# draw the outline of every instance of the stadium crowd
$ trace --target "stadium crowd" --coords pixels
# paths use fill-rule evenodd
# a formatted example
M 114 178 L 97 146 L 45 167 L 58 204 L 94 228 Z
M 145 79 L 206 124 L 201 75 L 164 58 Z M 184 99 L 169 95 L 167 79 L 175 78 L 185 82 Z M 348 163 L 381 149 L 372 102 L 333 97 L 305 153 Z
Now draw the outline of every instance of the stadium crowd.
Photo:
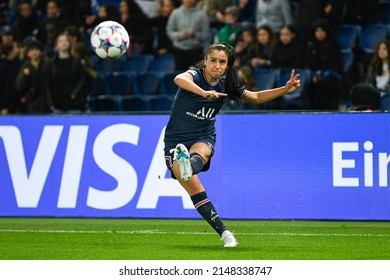
M 153 0 L 94 1 L 90 0 L 0 0 L 0 115 L 17 114 L 83 113 L 98 111 L 168 110 L 175 92 L 172 75 L 189 68 L 202 58 L 203 51 L 211 43 L 226 42 L 233 46 L 238 56 L 235 66 L 246 80 L 250 89 L 266 89 L 285 83 L 285 74 L 293 68 L 301 74 L 302 86 L 294 95 L 284 97 L 260 107 L 228 103 L 224 110 L 243 109 L 284 109 L 346 111 L 350 105 L 349 93 L 354 84 L 361 83 L 370 84 L 380 92 L 383 103 L 382 109 L 390 109 L 387 104 L 390 93 L 389 55 L 390 47 L 390 1 L 380 0 Z M 130 34 L 131 42 L 126 55 L 116 61 L 103 61 L 95 56 L 90 45 L 89 37 L 95 25 L 107 20 L 113 20 L 122 24 Z M 139 69 L 141 59 L 131 65 L 131 60 L 142 57 L 146 64 Z M 157 61 L 163 57 L 160 67 Z M 146 84 L 150 88 L 142 89 Z

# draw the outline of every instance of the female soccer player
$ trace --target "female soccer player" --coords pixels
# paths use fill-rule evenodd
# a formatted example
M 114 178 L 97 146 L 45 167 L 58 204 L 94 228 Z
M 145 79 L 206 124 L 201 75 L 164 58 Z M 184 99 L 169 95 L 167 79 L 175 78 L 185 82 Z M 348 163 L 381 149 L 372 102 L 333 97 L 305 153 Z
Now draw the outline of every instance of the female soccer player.
M 212 45 L 207 49 L 204 59 L 197 69 L 187 71 L 176 76 L 174 81 L 179 87 L 172 106 L 171 116 L 165 132 L 165 157 L 167 166 L 171 173 L 173 178 L 177 179 L 191 197 L 195 207 L 200 214 L 214 229 L 220 235 L 225 247 L 236 247 L 238 243 L 234 236 L 224 225 L 208 197 L 202 184 L 197 174 L 202 171 L 207 171 L 210 166 L 210 162 L 213 155 L 216 137 L 215 130 L 215 117 L 223 105 L 227 98 L 258 104 L 267 102 L 293 91 L 300 86 L 299 74 L 294 75 L 294 69 L 291 73 L 290 79 L 283 87 L 261 91 L 250 91 L 245 89 L 245 83 L 237 75 L 237 71 L 233 66 L 235 59 L 235 54 L 232 47 L 224 43 Z

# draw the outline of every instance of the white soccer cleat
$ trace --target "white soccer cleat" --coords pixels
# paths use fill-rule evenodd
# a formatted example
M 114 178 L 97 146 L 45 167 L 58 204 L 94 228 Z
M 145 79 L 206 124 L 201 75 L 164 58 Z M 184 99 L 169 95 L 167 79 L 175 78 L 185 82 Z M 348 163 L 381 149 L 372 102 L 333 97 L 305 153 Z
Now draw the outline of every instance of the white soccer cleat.
M 237 247 L 238 243 L 239 244 L 234 236 L 229 230 L 225 230 L 222 234 L 221 241 L 222 239 L 224 243 L 224 247 Z
M 175 159 L 178 161 L 179 166 L 182 180 L 187 182 L 190 181 L 191 177 L 192 177 L 193 173 L 190 161 L 190 156 L 188 151 L 186 147 L 182 144 L 178 144 L 176 147 L 174 154 Z

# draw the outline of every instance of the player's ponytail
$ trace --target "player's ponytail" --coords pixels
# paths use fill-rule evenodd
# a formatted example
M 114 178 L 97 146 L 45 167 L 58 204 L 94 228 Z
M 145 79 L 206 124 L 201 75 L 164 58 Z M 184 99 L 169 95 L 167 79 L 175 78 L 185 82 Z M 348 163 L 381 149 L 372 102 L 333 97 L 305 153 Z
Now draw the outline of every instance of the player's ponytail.
M 228 67 L 226 72 L 225 87 L 225 93 L 227 93 L 229 98 L 235 101 L 240 101 L 241 99 L 241 93 L 243 88 L 244 90 L 246 86 L 246 82 L 243 79 L 238 76 L 238 72 L 236 68 L 234 66 L 237 56 L 232 46 L 226 43 L 222 43 L 222 45 L 226 46 L 226 47 L 228 51 Z

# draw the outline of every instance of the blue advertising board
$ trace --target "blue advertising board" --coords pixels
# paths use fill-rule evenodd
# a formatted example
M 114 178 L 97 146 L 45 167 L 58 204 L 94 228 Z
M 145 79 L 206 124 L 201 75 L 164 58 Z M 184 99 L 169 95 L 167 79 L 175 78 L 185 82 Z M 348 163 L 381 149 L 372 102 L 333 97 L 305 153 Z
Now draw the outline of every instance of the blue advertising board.
M 216 151 L 209 172 L 199 174 L 208 194 L 222 217 L 226 219 L 284 219 L 390 220 L 390 194 L 388 170 L 390 159 L 390 115 L 385 113 L 318 113 L 281 113 L 277 114 L 226 114 L 217 116 L 217 138 Z M 171 178 L 164 161 L 163 148 L 163 134 L 169 115 L 120 115 L 98 116 L 87 115 L 83 116 L 59 116 L 1 117 L 0 122 L 0 216 L 85 217 L 178 218 L 200 218 L 189 197 L 177 182 Z

